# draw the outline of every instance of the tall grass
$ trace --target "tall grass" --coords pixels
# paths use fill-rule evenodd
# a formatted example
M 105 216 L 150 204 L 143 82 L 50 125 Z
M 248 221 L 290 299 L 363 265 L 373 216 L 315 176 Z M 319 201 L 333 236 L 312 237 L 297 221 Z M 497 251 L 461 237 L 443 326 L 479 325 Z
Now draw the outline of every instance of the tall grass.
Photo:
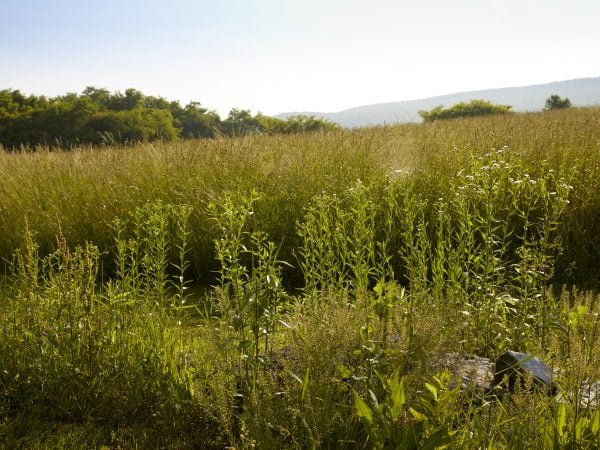
M 49 254 L 55 247 L 54 237 L 60 228 L 70 242 L 81 245 L 88 239 L 100 248 L 106 272 L 112 272 L 115 249 L 111 226 L 115 218 L 124 218 L 148 201 L 161 200 L 166 204 L 192 206 L 190 245 L 194 252 L 189 257 L 194 279 L 211 283 L 217 265 L 212 247 L 215 235 L 210 223 L 207 205 L 223 192 L 258 190 L 263 194 L 256 208 L 256 220 L 275 242 L 281 243 L 281 257 L 289 261 L 300 241 L 294 230 L 310 200 L 318 193 L 340 194 L 359 179 L 369 185 L 392 174 L 410 174 L 421 197 L 431 204 L 444 195 L 447 187 L 472 156 L 480 156 L 505 146 L 518 155 L 525 169 L 535 178 L 542 168 L 538 162 L 546 160 L 546 168 L 557 170 L 571 169 L 573 182 L 572 211 L 564 225 L 564 252 L 555 275 L 563 282 L 588 282 L 594 279 L 599 235 L 590 224 L 597 223 L 598 137 L 599 109 L 574 110 L 369 129 L 318 134 L 208 141 L 204 140 L 173 144 L 160 144 L 55 152 L 39 149 L 36 153 L 0 154 L 0 256 L 6 261 L 21 244 L 25 221 L 36 232 L 41 254 Z M 301 276 L 298 270 L 286 270 L 288 282 L 300 287 Z M 385 205 L 375 204 L 377 210 Z
M 591 109 L 282 137 L 263 137 L 87 150 L 1 155 L 0 246 L 8 275 L 0 305 L 0 440 L 9 448 L 88 447 L 251 448 L 386 448 L 451 446 L 459 448 L 594 447 L 600 433 L 600 415 L 580 388 L 600 379 L 598 296 L 569 284 L 595 274 L 594 230 L 599 110 Z M 449 351 L 493 357 L 506 349 L 532 352 L 554 365 L 561 396 L 555 399 L 524 386 L 502 398 L 460 390 L 451 373 L 439 372 L 439 361 Z M 193 283 L 209 284 L 204 295 L 190 288 Z

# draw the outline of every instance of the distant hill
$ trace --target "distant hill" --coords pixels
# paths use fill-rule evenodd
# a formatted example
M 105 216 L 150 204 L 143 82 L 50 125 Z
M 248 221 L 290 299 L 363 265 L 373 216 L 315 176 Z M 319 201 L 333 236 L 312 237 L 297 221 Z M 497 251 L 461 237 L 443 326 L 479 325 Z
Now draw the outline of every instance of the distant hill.
M 511 105 L 515 111 L 538 111 L 543 109 L 546 99 L 553 94 L 569 98 L 574 106 L 583 106 L 600 105 L 600 77 L 553 82 L 546 84 L 492 89 L 457 93 L 416 100 L 376 104 L 356 107 L 333 113 L 311 112 L 291 112 L 279 114 L 275 117 L 283 119 L 293 115 L 302 114 L 325 118 L 346 127 L 356 127 L 411 122 L 421 122 L 418 110 L 429 110 L 439 105 L 449 106 L 462 101 L 469 101 L 475 99 L 484 99 L 494 103 Z

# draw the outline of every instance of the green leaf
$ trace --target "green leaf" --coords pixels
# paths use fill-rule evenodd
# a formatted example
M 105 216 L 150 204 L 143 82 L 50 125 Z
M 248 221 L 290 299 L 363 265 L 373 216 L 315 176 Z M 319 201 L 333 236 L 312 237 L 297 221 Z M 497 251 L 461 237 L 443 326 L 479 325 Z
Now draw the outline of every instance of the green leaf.
M 561 438 L 563 436 L 565 432 L 566 422 L 566 407 L 564 403 L 560 403 L 558 407 L 556 414 L 556 426 L 558 434 Z
M 342 379 L 348 379 L 352 376 L 352 372 L 344 365 L 340 363 L 336 366 L 337 371 L 339 375 Z
M 427 438 L 421 445 L 419 448 L 423 450 L 429 450 L 429 449 L 433 450 L 442 447 L 451 443 L 451 437 L 445 429 L 440 429 L 432 435 Z
M 438 398 L 438 391 L 436 387 L 428 383 L 425 383 L 425 386 L 430 393 L 431 393 L 433 397 L 437 402 Z
M 379 401 L 378 400 L 375 394 L 372 390 L 369 390 L 369 395 L 373 404 L 375 411 L 379 411 L 380 409 Z
M 402 412 L 404 406 L 406 402 L 404 387 L 404 377 L 399 380 L 398 377 L 398 373 L 396 370 L 390 383 L 391 397 L 392 402 L 391 411 L 391 417 L 393 421 L 396 421 Z
M 369 428 L 373 425 L 373 415 L 371 410 L 364 400 L 355 392 L 353 392 L 355 408 L 355 411 L 358 417 L 366 423 Z
M 301 400 L 304 400 L 306 395 L 308 391 L 309 382 L 310 380 L 309 375 L 310 369 L 308 366 L 307 368 L 304 379 L 303 384 L 301 396 Z
M 411 407 L 409 407 L 409 410 L 414 419 L 420 422 L 424 422 L 428 421 L 428 417 L 421 413 Z
M 593 414 L 590 420 L 590 428 L 593 435 L 597 435 L 600 431 L 600 410 L 596 410 Z
M 586 432 L 589 425 L 589 419 L 586 417 L 581 417 L 577 422 L 575 428 L 575 434 L 576 440 L 577 442 L 581 442 L 583 440 L 585 432 Z
M 384 283 L 383 281 L 379 281 L 375 287 L 373 289 L 376 294 L 380 296 L 383 294 L 384 287 Z

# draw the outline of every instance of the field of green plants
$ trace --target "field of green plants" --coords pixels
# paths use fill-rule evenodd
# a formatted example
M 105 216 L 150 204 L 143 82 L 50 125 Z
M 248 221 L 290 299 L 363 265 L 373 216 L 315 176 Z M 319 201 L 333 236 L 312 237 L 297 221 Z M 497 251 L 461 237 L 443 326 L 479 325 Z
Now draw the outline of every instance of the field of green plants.
M 54 151 L 44 150 L 0 154 L 0 448 L 599 448 L 600 409 L 583 401 L 578 390 L 584 380 L 600 380 L 600 332 L 598 294 L 600 275 L 600 107 L 294 135 L 266 136 Z M 564 395 L 559 399 L 525 385 L 501 397 L 462 390 L 449 372 L 438 369 L 444 354 L 455 353 L 493 358 L 507 349 L 534 354 L 557 369 L 554 380 Z

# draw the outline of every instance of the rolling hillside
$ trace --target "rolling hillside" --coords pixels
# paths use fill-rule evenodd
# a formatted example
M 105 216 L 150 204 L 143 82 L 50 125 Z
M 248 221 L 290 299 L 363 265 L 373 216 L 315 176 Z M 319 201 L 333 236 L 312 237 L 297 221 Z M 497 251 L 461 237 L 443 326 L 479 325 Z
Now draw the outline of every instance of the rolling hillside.
M 555 94 L 569 98 L 574 106 L 587 106 L 600 104 L 600 77 L 596 77 L 554 82 L 546 84 L 492 89 L 457 93 L 415 100 L 394 102 L 360 106 L 337 112 L 330 113 L 316 112 L 289 112 L 280 114 L 275 117 L 284 119 L 292 115 L 303 114 L 325 118 L 346 127 L 356 127 L 421 121 L 418 110 L 428 110 L 439 105 L 449 106 L 462 101 L 468 101 L 474 99 L 484 99 L 496 103 L 512 105 L 514 111 L 537 111 L 542 109 L 546 100 L 550 95 Z

